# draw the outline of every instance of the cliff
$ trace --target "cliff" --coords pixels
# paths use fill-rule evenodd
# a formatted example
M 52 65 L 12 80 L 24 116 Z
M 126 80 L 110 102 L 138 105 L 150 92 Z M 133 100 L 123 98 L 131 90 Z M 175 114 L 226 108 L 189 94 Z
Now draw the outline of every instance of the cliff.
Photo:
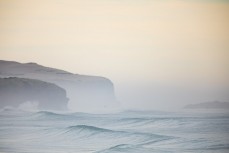
M 0 78 L 0 108 L 2 108 L 7 106 L 18 107 L 33 107 L 33 109 L 52 110 L 63 110 L 67 109 L 67 105 L 68 99 L 66 96 L 66 94 L 65 90 L 59 87 L 54 84 L 41 81 L 37 80 L 21 78 L 12 77 L 10 78 Z
M 119 107 L 115 97 L 113 83 L 108 79 L 103 77 L 74 74 L 69 72 L 57 69 L 47 67 L 39 65 L 35 63 L 21 63 L 10 61 L 6 61 L 0 60 L 0 78 L 9 77 L 14 77 L 27 78 L 41 80 L 47 82 L 53 83 L 65 89 L 67 93 L 67 96 L 69 99 L 68 107 L 75 111 L 89 112 L 100 111 L 104 111 L 115 109 Z

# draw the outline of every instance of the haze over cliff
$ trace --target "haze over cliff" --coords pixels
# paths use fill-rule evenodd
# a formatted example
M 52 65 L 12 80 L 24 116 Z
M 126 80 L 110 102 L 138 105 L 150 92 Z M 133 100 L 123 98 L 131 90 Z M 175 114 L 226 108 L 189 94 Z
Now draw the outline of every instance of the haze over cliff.
M 0 60 L 0 78 L 11 77 L 26 78 L 35 79 L 47 82 L 53 83 L 65 89 L 67 93 L 69 100 L 68 108 L 75 111 L 89 112 L 100 111 L 108 111 L 118 109 L 119 105 L 115 97 L 113 83 L 108 79 L 103 77 L 74 74 L 69 72 L 57 69 L 42 66 L 35 63 L 20 63 L 12 61 L 6 61 Z

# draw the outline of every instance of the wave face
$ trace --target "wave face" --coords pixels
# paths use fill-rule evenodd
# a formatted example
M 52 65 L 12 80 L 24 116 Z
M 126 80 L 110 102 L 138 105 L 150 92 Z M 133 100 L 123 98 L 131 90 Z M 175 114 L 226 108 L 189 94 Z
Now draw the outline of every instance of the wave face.
M 95 153 L 169 153 L 173 152 L 198 153 L 229 153 L 229 114 L 194 114 L 155 112 L 136 112 L 132 111 L 115 114 L 104 114 L 69 113 L 56 113 L 44 111 L 34 113 L 8 109 L 0 111 L 0 152 L 9 153 Z

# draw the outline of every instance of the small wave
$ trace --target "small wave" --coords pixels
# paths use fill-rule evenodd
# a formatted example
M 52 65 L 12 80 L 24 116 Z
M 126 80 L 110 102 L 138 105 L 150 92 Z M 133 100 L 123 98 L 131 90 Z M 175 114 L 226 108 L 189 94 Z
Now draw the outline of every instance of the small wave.
M 117 121 L 118 126 L 123 126 L 129 128 L 158 128 L 156 127 L 165 128 L 175 128 L 183 126 L 191 126 L 197 124 L 199 119 L 191 117 L 187 118 L 183 117 L 142 117 L 138 118 L 123 118 Z M 190 122 L 191 121 L 193 122 Z
M 26 116 L 28 113 L 30 116 L 31 112 L 29 112 L 22 110 L 12 107 L 4 107 L 4 108 L 0 110 L 0 116 L 5 117 L 17 117 Z
M 34 113 L 39 116 L 60 116 L 63 114 L 58 114 L 53 112 L 45 111 L 41 111 Z
M 229 144 L 217 144 L 216 145 L 212 145 L 206 149 L 209 150 L 220 150 L 223 149 L 221 150 L 225 149 L 229 149 Z
M 71 117 L 71 115 L 69 114 L 60 114 L 52 112 L 46 111 L 41 111 L 34 113 L 29 117 L 32 119 L 42 119 L 46 120 L 50 119 L 54 120 L 53 119 L 55 120 L 64 119 L 70 119 Z
M 169 151 L 158 150 L 156 149 L 142 147 L 141 145 L 137 145 L 123 144 L 119 144 L 114 146 L 113 146 L 107 149 L 106 149 L 99 151 L 95 152 L 98 153 L 118 153 L 116 152 L 123 153 L 129 153 L 127 152 L 136 153 L 141 153 L 139 152 L 146 153 L 159 152 L 168 153 Z
M 125 132 L 121 131 L 116 131 L 109 129 L 102 128 L 94 126 L 86 125 L 74 125 L 76 126 L 71 126 L 67 127 L 61 131 L 59 132 L 64 134 L 61 135 L 65 137 L 66 136 L 70 138 L 78 138 L 76 137 L 85 138 L 89 138 L 87 137 L 95 138 L 99 137 L 103 138 L 110 137 L 118 137 L 122 136 L 123 137 L 128 135 Z
M 107 129 L 97 127 L 93 126 L 83 125 L 77 125 L 75 126 L 71 126 L 67 127 L 68 131 L 73 131 L 78 130 L 83 131 L 98 132 L 114 132 L 114 131 Z
M 70 138 L 74 138 L 78 137 L 85 138 L 91 137 L 93 140 L 93 138 L 97 139 L 99 137 L 100 139 L 104 138 L 105 139 L 109 138 L 116 139 L 124 139 L 127 141 L 136 142 L 134 143 L 143 144 L 154 143 L 159 141 L 168 140 L 166 139 L 171 139 L 174 137 L 164 135 L 160 135 L 149 133 L 145 133 L 130 131 L 119 131 L 111 129 L 107 129 L 94 126 L 86 125 L 77 125 L 73 126 L 70 126 L 66 128 L 59 132 L 65 137 L 66 136 Z

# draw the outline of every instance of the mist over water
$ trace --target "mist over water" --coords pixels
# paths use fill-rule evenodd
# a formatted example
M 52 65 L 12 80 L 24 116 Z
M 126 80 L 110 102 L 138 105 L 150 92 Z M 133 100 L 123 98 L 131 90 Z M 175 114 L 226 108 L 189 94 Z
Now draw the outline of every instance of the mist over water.
M 98 114 L 76 113 L 57 113 L 45 111 L 31 112 L 24 111 L 17 109 L 6 108 L 0 111 L 0 152 L 9 153 L 15 152 L 20 153 L 39 153 L 43 152 L 50 153 L 62 153 L 66 152 L 71 153 L 137 153 L 153 153 L 181 152 L 194 153 L 227 153 L 229 150 L 229 113 L 219 113 L 215 114 L 209 113 L 175 113 L 154 111 L 149 112 L 143 111 L 139 112 L 133 111 L 128 111 L 112 114 Z
M 219 112 L 214 112 L 210 109 L 208 113 L 203 111 L 197 112 L 184 110 L 183 112 L 170 112 L 179 107 L 177 100 L 184 104 L 192 98 L 192 92 L 182 92 L 176 88 L 157 88 L 158 86 L 152 88 L 149 86 L 143 90 L 140 88 L 135 92 L 128 86 L 130 92 L 124 96 L 126 96 L 131 105 L 124 105 L 127 99 L 122 99 L 116 98 L 115 89 L 115 85 L 107 78 L 74 74 L 60 70 L 46 67 L 36 64 L 1 61 L 0 68 L 1 83 L 0 84 L 1 105 L 0 118 L 0 152 L 7 153 L 96 153 L 164 153 L 171 152 L 200 153 L 225 153 L 229 152 L 229 113 L 227 108 L 224 113 L 220 109 L 225 107 L 229 108 L 228 102 L 215 102 L 198 105 L 202 107 L 207 105 L 211 108 L 220 108 Z M 151 111 L 160 109 L 164 104 L 170 111 Z M 18 72 L 23 73 L 22 76 L 27 78 L 18 77 Z M 203 93 L 203 97 L 207 97 Z M 174 106 L 170 107 L 172 103 Z
M 229 147 L 229 51 L 229 1 L 215 0 L 171 0 L 167 1 L 157 0 L 35 0 L 12 1 L 8 0 L 0 0 L 0 144 L 0 153 L 172 153 L 229 153 Z M 182 109 L 187 105 L 198 110 Z M 198 108 L 208 108 L 203 110 Z

